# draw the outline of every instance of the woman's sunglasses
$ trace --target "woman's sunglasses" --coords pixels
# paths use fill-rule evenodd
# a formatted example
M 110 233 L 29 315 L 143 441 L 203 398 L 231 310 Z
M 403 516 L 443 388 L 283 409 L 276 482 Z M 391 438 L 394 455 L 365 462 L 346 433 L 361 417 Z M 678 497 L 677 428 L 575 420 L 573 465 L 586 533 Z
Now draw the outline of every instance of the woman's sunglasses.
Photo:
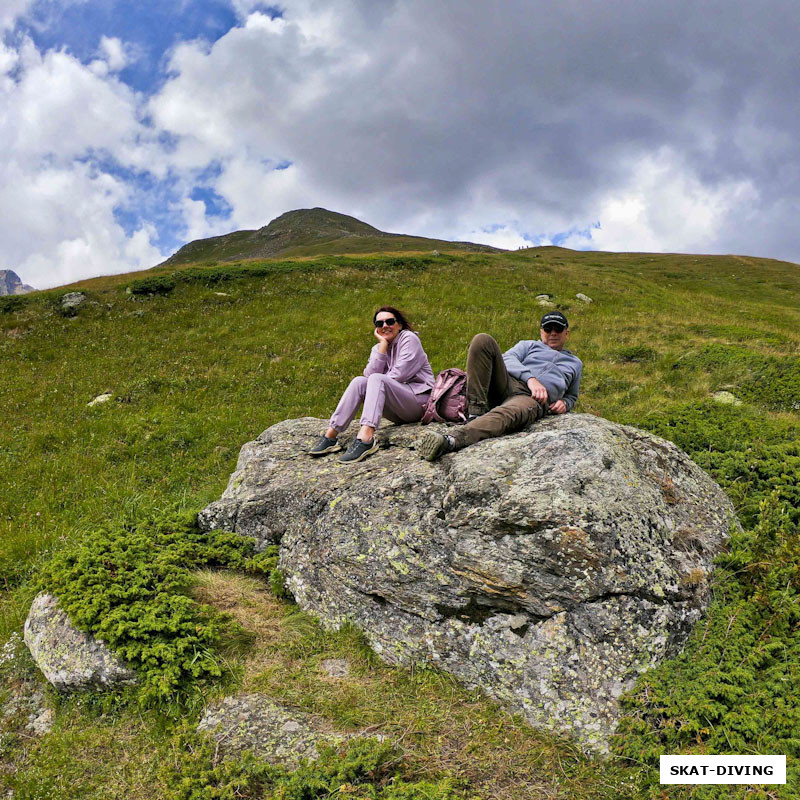
M 397 320 L 393 317 L 392 317 L 381 320 L 375 320 L 375 327 L 380 328 L 384 326 L 391 326 L 395 324 Z

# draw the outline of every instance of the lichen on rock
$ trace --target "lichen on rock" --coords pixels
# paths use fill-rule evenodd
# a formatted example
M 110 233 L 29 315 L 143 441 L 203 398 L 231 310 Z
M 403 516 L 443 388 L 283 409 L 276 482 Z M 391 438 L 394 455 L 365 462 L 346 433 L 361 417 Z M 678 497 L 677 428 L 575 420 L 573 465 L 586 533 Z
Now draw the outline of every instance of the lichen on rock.
M 126 665 L 101 641 L 74 627 L 65 612 L 59 608 L 57 597 L 41 592 L 34 600 L 24 626 L 24 640 L 36 664 L 48 681 L 59 691 L 72 691 L 134 685 L 138 682 L 137 674 Z
M 241 694 L 227 697 L 208 706 L 196 729 L 201 732 L 208 732 L 217 742 L 223 754 L 229 755 L 247 751 L 272 763 L 296 768 L 301 759 L 314 759 L 318 757 L 317 745 L 322 744 L 338 744 L 349 738 L 346 734 L 337 733 L 325 722 L 305 713 L 285 707 L 260 694 Z
M 620 715 L 618 699 L 643 671 L 678 652 L 707 603 L 712 563 L 735 520 L 732 505 L 719 487 L 673 444 L 638 430 L 588 415 L 571 414 L 543 419 L 525 432 L 485 441 L 429 464 L 412 451 L 420 426 L 387 426 L 378 433 L 382 450 L 362 463 L 343 467 L 332 459 L 312 460 L 304 452 L 326 423 L 310 418 L 280 422 L 244 447 L 223 498 L 200 513 L 201 525 L 255 536 L 261 545 L 280 543 L 280 568 L 299 605 L 333 629 L 349 621 L 360 627 L 382 659 L 394 664 L 431 663 L 490 694 L 534 724 L 573 734 L 588 748 L 603 751 Z

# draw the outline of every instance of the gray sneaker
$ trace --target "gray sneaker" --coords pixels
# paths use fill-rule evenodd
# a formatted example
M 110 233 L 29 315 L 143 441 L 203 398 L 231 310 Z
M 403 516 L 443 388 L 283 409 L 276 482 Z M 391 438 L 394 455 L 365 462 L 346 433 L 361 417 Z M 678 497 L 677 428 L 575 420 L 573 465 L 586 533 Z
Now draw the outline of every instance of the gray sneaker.
M 322 434 L 317 440 L 308 452 L 311 456 L 319 456 L 335 452 L 342 450 L 342 446 L 338 443 L 338 438 L 330 439 Z
M 421 436 L 415 443 L 415 448 L 424 459 L 432 461 L 447 453 L 451 452 L 455 449 L 451 438 L 433 431 L 428 431 Z
M 357 438 L 354 439 L 344 454 L 338 458 L 338 462 L 348 464 L 359 462 L 378 450 L 378 443 L 374 436 L 371 442 L 366 443 Z

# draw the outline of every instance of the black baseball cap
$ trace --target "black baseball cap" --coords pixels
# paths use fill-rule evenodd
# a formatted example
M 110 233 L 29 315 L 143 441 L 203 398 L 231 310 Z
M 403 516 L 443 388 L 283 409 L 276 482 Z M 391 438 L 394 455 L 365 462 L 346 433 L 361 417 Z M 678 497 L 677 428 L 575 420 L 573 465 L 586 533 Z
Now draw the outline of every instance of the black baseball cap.
M 541 319 L 540 327 L 544 328 L 547 324 L 556 324 L 566 328 L 570 327 L 565 315 L 560 312 L 548 312 Z

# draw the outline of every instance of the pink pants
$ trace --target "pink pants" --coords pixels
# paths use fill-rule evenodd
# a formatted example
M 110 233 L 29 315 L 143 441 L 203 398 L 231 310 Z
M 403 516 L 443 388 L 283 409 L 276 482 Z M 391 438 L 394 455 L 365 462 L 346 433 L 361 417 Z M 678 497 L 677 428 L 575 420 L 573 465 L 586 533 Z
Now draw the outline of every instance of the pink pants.
M 353 379 L 345 391 L 330 421 L 330 427 L 339 432 L 344 431 L 353 419 L 357 409 L 363 403 L 363 410 L 360 424 L 378 429 L 382 415 L 393 422 L 401 423 L 418 421 L 421 417 L 429 396 L 429 392 L 417 396 L 408 385 L 380 373 L 373 373 L 368 377 L 360 376 Z

